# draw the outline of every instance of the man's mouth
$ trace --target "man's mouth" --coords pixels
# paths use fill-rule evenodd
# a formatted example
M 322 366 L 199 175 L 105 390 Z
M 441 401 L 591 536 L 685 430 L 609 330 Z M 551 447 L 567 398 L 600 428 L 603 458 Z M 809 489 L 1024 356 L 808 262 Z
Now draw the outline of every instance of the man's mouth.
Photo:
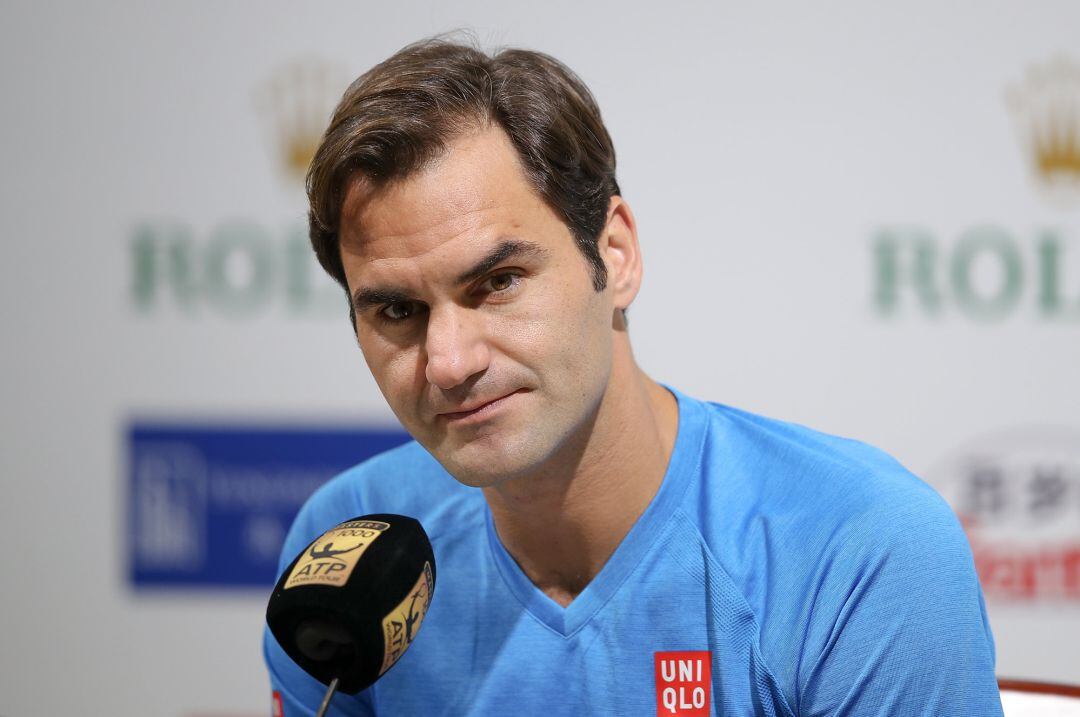
M 440 412 L 438 416 L 449 421 L 460 421 L 475 416 L 485 415 L 493 412 L 505 403 L 507 399 L 522 391 L 520 389 L 490 400 L 482 402 L 470 404 L 458 410 Z

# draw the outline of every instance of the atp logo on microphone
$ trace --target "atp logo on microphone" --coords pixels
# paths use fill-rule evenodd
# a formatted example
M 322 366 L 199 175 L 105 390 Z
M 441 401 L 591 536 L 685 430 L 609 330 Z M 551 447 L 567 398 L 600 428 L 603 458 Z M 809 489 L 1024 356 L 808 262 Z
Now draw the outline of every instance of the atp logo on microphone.
M 397 661 L 413 641 L 430 606 L 434 580 L 430 563 L 425 562 L 424 568 L 413 587 L 406 596 L 382 621 L 384 640 L 384 659 L 379 672 L 380 676 Z
M 326 532 L 310 545 L 292 571 L 283 589 L 316 583 L 338 587 L 345 584 L 359 559 L 367 549 L 391 525 L 380 521 L 349 521 Z

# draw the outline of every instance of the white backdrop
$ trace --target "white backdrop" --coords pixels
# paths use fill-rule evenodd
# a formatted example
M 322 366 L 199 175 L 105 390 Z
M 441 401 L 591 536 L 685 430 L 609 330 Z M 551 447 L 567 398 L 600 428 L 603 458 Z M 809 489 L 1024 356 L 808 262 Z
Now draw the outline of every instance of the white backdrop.
M 969 519 L 983 570 L 1001 675 L 1080 683 L 1080 115 L 1061 110 L 1080 105 L 1080 6 L 1073 2 L 830 4 L 499 2 L 436 3 L 6 3 L 0 13 L 0 87 L 3 99 L 0 294 L 3 310 L 0 554 L 0 715 L 256 715 L 270 710 L 259 645 L 265 594 L 257 590 L 133 590 L 127 577 L 125 432 L 133 416 L 234 421 L 392 423 L 346 324 L 343 302 L 301 250 L 304 195 L 281 156 L 306 140 L 346 81 L 411 40 L 455 28 L 471 27 L 484 46 L 519 45 L 549 52 L 572 66 L 594 90 L 617 147 L 620 183 L 639 220 L 646 261 L 645 287 L 632 311 L 632 335 L 639 362 L 656 377 L 690 393 L 877 444 L 938 487 Z

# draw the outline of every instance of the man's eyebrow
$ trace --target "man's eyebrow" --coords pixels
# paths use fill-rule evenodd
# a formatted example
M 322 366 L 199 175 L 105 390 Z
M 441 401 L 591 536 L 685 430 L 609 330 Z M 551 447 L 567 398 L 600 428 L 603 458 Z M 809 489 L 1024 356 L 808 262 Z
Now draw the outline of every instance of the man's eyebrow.
M 353 296 L 354 311 L 359 314 L 374 305 L 386 305 L 411 301 L 412 297 L 400 290 L 389 288 L 362 288 L 357 290 Z
M 523 256 L 543 256 L 548 253 L 541 245 L 532 242 L 521 240 L 504 240 L 471 267 L 456 278 L 456 284 L 467 284 L 479 278 L 503 262 L 511 258 Z M 359 288 L 353 295 L 353 310 L 359 314 L 373 306 L 407 302 L 415 300 L 404 290 L 393 287 Z
M 511 258 L 523 256 L 544 256 L 548 252 L 541 246 L 532 242 L 521 240 L 504 240 L 490 252 L 471 267 L 457 277 L 456 284 L 463 284 L 469 283 L 479 278 L 494 268 L 499 264 Z

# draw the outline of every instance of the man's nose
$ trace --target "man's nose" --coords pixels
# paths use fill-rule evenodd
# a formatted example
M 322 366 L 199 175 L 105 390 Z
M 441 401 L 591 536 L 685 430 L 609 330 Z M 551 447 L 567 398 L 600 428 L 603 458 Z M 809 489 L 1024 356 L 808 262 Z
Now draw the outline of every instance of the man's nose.
M 432 308 L 428 318 L 425 346 L 427 356 L 426 377 L 430 383 L 442 389 L 450 389 L 463 383 L 471 376 L 486 369 L 489 364 L 490 354 L 479 317 L 471 316 L 476 311 L 461 307 Z

